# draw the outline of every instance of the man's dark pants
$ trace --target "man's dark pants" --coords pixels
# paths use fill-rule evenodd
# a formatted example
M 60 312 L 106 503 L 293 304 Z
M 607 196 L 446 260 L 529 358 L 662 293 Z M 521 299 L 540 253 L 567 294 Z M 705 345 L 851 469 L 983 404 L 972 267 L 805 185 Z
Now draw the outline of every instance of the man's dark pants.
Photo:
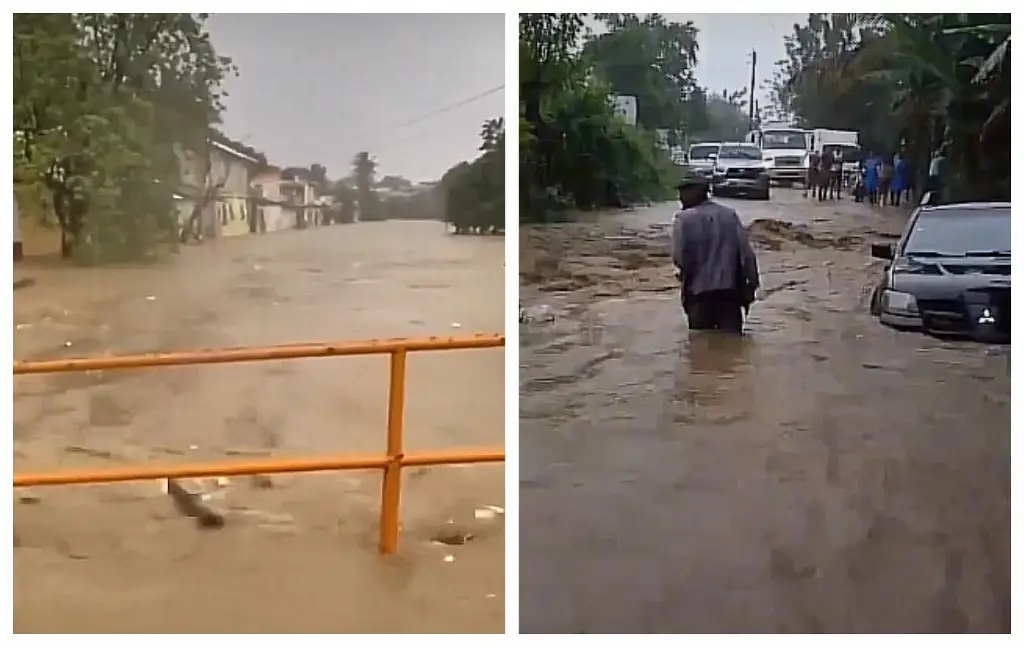
M 687 316 L 689 328 L 693 330 L 717 330 L 728 333 L 741 334 L 742 330 L 745 301 L 739 291 L 731 290 L 718 290 L 695 294 L 683 295 L 683 307 Z

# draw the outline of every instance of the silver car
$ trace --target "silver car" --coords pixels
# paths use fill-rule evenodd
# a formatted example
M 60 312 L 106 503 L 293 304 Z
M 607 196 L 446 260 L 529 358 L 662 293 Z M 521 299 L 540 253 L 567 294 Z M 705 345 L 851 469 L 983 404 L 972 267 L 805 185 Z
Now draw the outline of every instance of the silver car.
M 753 197 L 760 200 L 770 200 L 770 177 L 761 151 L 756 145 L 747 143 L 722 143 L 713 170 L 711 186 L 714 194 L 718 196 L 733 195 L 741 195 Z

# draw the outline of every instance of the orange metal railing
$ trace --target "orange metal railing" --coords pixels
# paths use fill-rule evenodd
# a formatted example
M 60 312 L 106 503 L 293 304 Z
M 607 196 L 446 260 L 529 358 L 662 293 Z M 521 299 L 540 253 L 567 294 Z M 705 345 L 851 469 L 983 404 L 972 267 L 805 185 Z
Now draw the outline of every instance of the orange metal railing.
M 504 335 L 494 334 L 453 338 L 389 339 L 334 343 L 308 343 L 246 348 L 41 361 L 14 361 L 14 375 L 20 375 L 247 362 L 308 358 L 384 354 L 390 354 L 390 369 L 386 450 L 383 456 L 342 456 L 319 458 L 193 464 L 159 467 L 129 467 L 113 469 L 14 474 L 14 487 L 107 483 L 166 478 L 188 478 L 366 469 L 383 469 L 379 545 L 381 554 L 394 554 L 398 548 L 402 468 L 408 466 L 428 466 L 505 461 L 505 449 L 484 449 L 423 452 L 407 455 L 403 451 L 404 416 L 407 355 L 411 352 L 504 347 Z

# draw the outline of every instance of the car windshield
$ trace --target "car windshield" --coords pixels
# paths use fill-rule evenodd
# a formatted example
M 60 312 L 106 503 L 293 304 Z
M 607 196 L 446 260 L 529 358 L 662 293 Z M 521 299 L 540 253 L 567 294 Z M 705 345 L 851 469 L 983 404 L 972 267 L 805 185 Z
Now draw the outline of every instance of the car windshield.
M 757 160 L 762 160 L 762 155 L 761 150 L 753 146 L 722 146 L 719 152 L 719 159 Z
M 946 209 L 920 214 L 906 241 L 903 251 L 904 255 L 927 255 L 960 256 L 976 254 L 1002 255 L 1011 252 L 1011 217 L 1009 208 L 992 208 L 988 209 Z
M 716 154 L 720 147 L 716 145 L 706 145 L 704 146 L 695 146 L 691 147 L 689 154 L 691 160 L 708 160 L 712 154 Z
M 780 149 L 803 150 L 807 149 L 807 141 L 806 136 L 803 132 L 797 131 L 770 131 L 762 133 L 761 146 L 765 149 Z

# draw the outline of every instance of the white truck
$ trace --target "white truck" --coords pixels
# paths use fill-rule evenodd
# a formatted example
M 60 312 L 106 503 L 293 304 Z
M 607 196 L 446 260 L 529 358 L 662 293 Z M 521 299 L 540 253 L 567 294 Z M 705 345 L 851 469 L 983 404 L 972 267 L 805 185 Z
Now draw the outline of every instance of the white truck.
M 807 170 L 807 157 L 811 143 L 811 131 L 786 124 L 766 124 L 749 134 L 747 139 L 761 149 L 768 175 L 772 181 L 784 186 L 805 181 Z

